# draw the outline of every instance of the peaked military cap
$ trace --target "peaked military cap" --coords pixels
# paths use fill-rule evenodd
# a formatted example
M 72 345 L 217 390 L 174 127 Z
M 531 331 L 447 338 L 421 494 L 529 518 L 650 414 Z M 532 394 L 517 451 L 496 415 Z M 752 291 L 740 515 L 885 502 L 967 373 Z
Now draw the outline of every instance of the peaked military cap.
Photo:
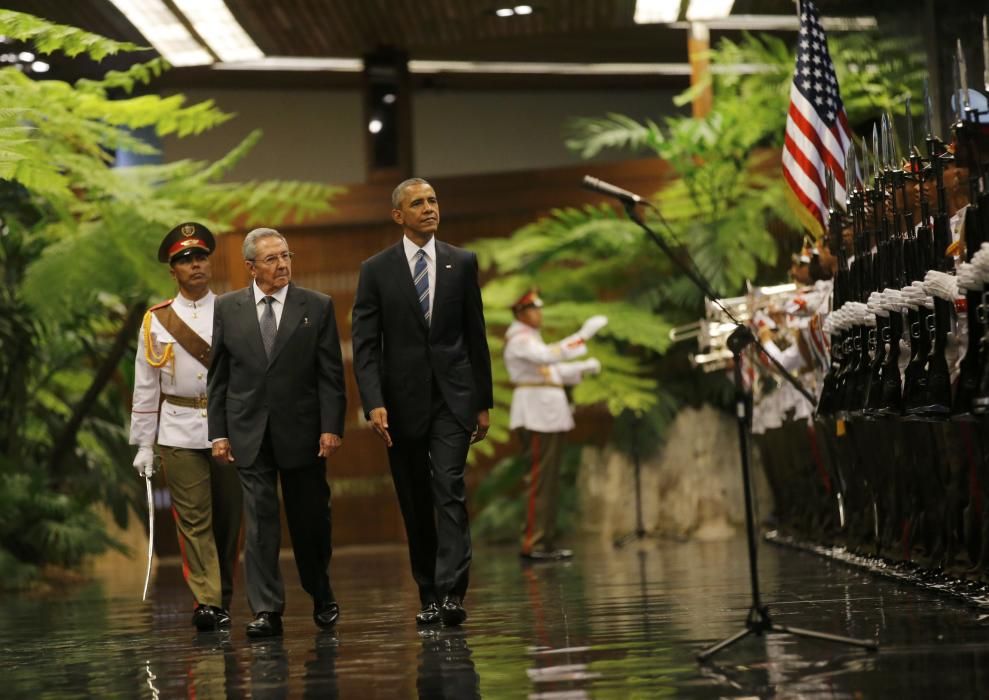
M 203 252 L 210 255 L 215 249 L 216 245 L 214 235 L 203 225 L 196 222 L 184 222 L 173 228 L 164 238 L 159 248 L 158 257 L 159 262 L 171 262 L 178 258 L 196 251 Z
M 538 288 L 531 288 L 511 305 L 512 312 L 517 312 L 529 307 L 534 307 L 539 308 L 543 307 L 543 302 L 538 294 Z

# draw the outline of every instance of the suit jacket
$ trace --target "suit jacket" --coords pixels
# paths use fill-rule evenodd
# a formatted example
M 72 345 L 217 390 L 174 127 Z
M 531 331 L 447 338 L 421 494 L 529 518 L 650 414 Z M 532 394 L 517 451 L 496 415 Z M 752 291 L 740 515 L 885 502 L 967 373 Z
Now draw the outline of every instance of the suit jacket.
M 280 469 L 311 467 L 317 460 L 319 434 L 326 432 L 343 436 L 346 402 L 342 359 L 333 303 L 328 295 L 289 284 L 270 360 L 265 354 L 252 287 L 224 294 L 216 302 L 212 343 L 213 357 L 208 376 L 208 419 L 210 440 L 228 437 L 237 466 L 249 466 L 256 460 L 266 428 L 270 423 L 271 438 Z
M 436 277 L 431 324 L 427 324 L 421 311 L 402 241 L 362 263 L 352 318 L 353 362 L 365 414 L 382 405 L 388 410 L 389 428 L 401 435 L 423 435 L 429 428 L 430 401 L 434 382 L 454 416 L 470 432 L 475 428 L 477 413 L 493 406 L 491 365 L 486 336 L 476 257 L 473 253 L 436 240 Z

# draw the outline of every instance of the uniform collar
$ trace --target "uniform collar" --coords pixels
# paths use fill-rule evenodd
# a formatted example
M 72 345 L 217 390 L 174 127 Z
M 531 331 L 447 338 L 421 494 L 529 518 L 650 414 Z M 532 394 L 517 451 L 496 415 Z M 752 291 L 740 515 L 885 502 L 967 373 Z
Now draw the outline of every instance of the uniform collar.
M 421 248 L 413 242 L 406 236 L 403 235 L 403 244 L 405 256 L 410 263 Z M 427 257 L 431 260 L 436 261 L 435 246 L 435 236 L 432 236 L 426 244 L 422 248 L 426 253 Z
M 216 296 L 212 291 L 208 291 L 206 295 L 197 300 L 191 300 L 185 297 L 179 292 L 175 298 L 175 303 L 185 307 L 194 308 L 200 308 L 212 304 Z

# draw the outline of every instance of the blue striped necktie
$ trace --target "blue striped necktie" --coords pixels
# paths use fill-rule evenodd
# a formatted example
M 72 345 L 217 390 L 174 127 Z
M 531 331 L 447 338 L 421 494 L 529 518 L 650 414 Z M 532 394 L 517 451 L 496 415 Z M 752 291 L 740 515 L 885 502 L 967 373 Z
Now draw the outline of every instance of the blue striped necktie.
M 428 325 L 430 321 L 429 280 L 428 270 L 426 260 L 426 253 L 424 249 L 420 249 L 417 254 L 416 263 L 414 269 L 414 283 L 423 315 Z

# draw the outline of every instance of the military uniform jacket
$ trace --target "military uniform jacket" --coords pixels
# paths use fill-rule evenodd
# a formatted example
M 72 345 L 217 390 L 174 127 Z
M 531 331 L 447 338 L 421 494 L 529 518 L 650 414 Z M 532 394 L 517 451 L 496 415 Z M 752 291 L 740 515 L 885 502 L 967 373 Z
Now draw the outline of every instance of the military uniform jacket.
M 515 386 L 510 413 L 510 429 L 522 428 L 538 432 L 564 432 L 574 429 L 574 422 L 564 386 L 577 384 L 583 379 L 579 363 L 566 362 L 587 353 L 587 349 L 583 340 L 575 334 L 553 344 L 543 343 L 539 330 L 515 320 L 507 329 L 504 358 L 510 379 Z
M 130 444 L 149 446 L 157 442 L 162 445 L 195 449 L 209 448 L 208 431 L 206 409 L 197 407 L 179 406 L 160 400 L 163 394 L 195 399 L 205 399 L 207 391 L 207 368 L 182 347 L 152 314 L 150 331 L 152 356 L 161 356 L 170 344 L 173 359 L 157 369 L 148 363 L 143 327 L 139 335 L 135 366 L 135 384 L 131 417 Z M 213 318 L 216 295 L 211 292 L 195 303 L 179 295 L 170 304 L 180 319 L 209 344 L 212 339 Z

